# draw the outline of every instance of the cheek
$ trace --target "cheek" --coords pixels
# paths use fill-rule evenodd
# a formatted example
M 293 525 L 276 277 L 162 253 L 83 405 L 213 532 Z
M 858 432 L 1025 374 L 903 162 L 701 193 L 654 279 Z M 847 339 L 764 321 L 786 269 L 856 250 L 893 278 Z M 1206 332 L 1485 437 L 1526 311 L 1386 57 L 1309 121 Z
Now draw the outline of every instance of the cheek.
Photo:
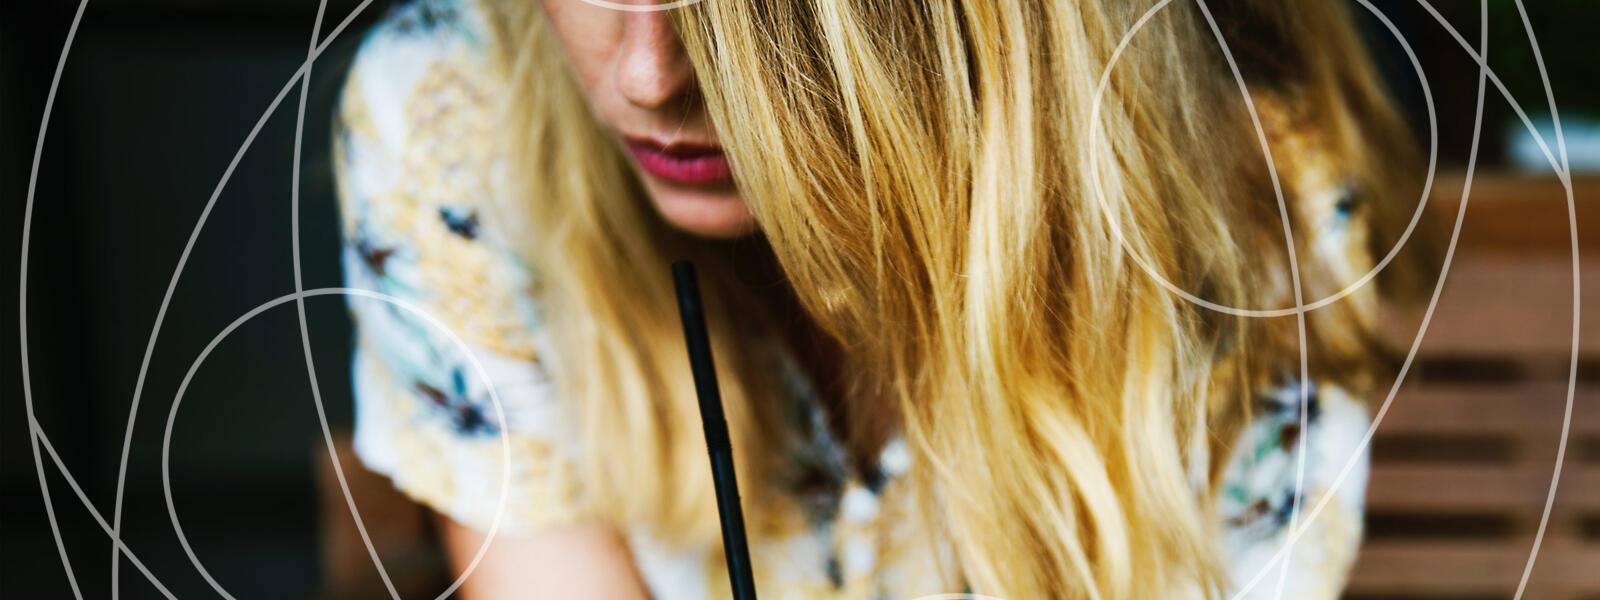
M 608 92 L 608 87 L 613 80 L 609 75 L 616 60 L 621 44 L 624 27 L 623 13 L 578 0 L 542 0 L 542 5 L 550 25 L 578 82 L 592 103 L 597 103 L 607 97 L 615 95 Z

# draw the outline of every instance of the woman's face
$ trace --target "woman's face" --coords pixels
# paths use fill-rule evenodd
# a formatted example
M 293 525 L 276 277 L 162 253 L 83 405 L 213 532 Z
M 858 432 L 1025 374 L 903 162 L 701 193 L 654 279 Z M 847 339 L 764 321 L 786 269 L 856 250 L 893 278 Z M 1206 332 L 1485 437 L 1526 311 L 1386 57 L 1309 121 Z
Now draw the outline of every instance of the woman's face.
M 580 0 L 540 0 L 594 113 L 615 135 L 629 156 L 659 214 L 671 225 L 695 235 L 714 238 L 734 238 L 755 230 L 754 219 L 734 186 L 729 165 L 712 128 L 700 96 L 693 69 L 666 12 L 627 12 L 602 7 Z M 650 4 L 655 0 L 622 0 L 629 3 Z

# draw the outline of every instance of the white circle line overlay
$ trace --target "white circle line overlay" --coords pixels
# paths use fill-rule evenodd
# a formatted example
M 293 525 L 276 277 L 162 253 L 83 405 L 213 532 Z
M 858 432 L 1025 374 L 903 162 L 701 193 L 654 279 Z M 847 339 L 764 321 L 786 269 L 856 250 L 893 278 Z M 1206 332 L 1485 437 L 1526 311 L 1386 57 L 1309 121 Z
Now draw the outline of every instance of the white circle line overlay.
M 395 296 L 360 288 L 330 287 L 313 289 L 287 294 L 266 302 L 240 316 L 217 334 L 192 362 L 178 388 L 166 422 L 162 447 L 162 486 L 170 519 L 183 550 L 199 573 L 218 594 L 229 600 L 236 600 L 206 570 L 192 549 L 181 527 L 171 489 L 169 464 L 172 432 L 187 387 L 203 362 L 223 340 L 241 326 L 265 311 L 289 302 L 300 304 L 308 297 L 335 295 L 366 297 L 393 304 L 421 318 L 447 335 L 452 343 L 468 360 L 479 378 L 485 382 L 498 423 L 507 423 L 502 403 L 491 376 L 464 341 L 444 323 L 424 309 Z M 437 599 L 442 600 L 452 594 L 476 568 L 498 532 L 509 496 L 511 460 L 509 436 L 503 431 L 500 437 L 502 454 L 501 485 L 494 515 L 484 541 L 467 567 Z M 349 505 L 352 512 L 357 511 L 352 500 Z M 330 458 L 337 463 L 337 454 L 330 454 Z
M 70 51 L 89 1 L 82 0 L 75 12 L 58 58 L 44 106 L 31 164 L 24 212 L 19 274 L 19 335 L 21 372 L 25 410 L 29 422 L 30 440 L 36 472 L 50 530 L 74 598 L 82 600 L 82 594 L 71 565 L 56 517 L 42 458 L 40 440 L 43 434 L 36 418 L 32 396 L 27 323 L 27 280 L 31 239 L 31 227 L 38 174 L 45 141 L 61 78 Z
M 1545 153 L 1546 158 L 1563 183 L 1568 211 L 1573 275 L 1573 311 L 1568 383 L 1561 434 L 1551 480 L 1539 526 L 1514 599 L 1521 600 L 1537 557 L 1558 487 L 1569 437 L 1575 389 L 1580 335 L 1581 296 L 1579 250 L 1572 185 L 1564 167 L 1566 163 L 1564 146 L 1560 151 L 1563 156 L 1559 162 L 1549 152 L 1542 137 L 1482 55 L 1473 51 L 1456 30 L 1425 0 L 1417 1 L 1454 37 L 1480 66 L 1480 75 L 1493 83 L 1520 118 Z M 1350 474 L 1361 454 L 1370 445 L 1371 440 L 1393 402 L 1416 356 L 1446 282 L 1466 210 L 1466 201 L 1470 194 L 1471 177 L 1469 173 L 1443 265 L 1417 334 L 1388 393 L 1355 451 L 1331 484 L 1330 490 L 1337 490 Z M 1289 545 L 1300 538 L 1309 528 L 1310 523 L 1334 498 L 1331 493 L 1322 498 L 1312 509 L 1305 524 L 1289 532 Z M 1239 600 L 1258 583 L 1269 567 L 1286 556 L 1287 544 L 1271 558 L 1260 572 L 1237 591 L 1233 599 Z M 1375 13 L 1381 15 L 1367 0 L 1355 0 Z M 1541 66 L 1539 75 L 1548 83 L 1548 75 Z M 1481 127 L 1481 115 L 1474 127 Z M 1522 17 L 1527 24 L 1526 13 L 1522 11 Z
M 169 600 L 177 600 L 174 596 L 119 537 L 113 534 L 112 528 L 90 500 L 64 463 L 37 421 L 30 421 L 29 426 L 36 445 L 44 449 L 66 482 L 94 521 L 112 540 L 113 544 L 157 590 L 161 595 Z
M 1524 570 L 1517 597 L 1521 597 L 1545 532 L 1559 479 L 1569 432 L 1573 398 L 1575 389 L 1581 303 L 1575 211 L 1570 180 L 1565 168 L 1566 162 L 1564 142 L 1557 141 L 1563 158 L 1558 163 L 1525 113 L 1484 59 L 1472 50 L 1454 29 L 1424 0 L 1418 0 L 1480 65 L 1484 75 L 1493 82 L 1532 134 L 1561 180 L 1566 191 L 1572 247 L 1574 288 L 1572 339 L 1566 411 L 1563 420 L 1563 430 L 1553 475 L 1538 533 Z M 1401 239 L 1385 258 L 1365 279 L 1369 279 L 1398 252 L 1414 229 L 1428 196 L 1433 180 L 1437 141 L 1436 116 L 1426 76 L 1409 44 L 1385 15 L 1366 0 L 1357 0 L 1390 30 L 1405 50 L 1417 71 L 1429 109 L 1431 141 L 1428 183 L 1418 207 Z M 1448 273 L 1448 261 L 1442 269 L 1425 318 L 1414 340 L 1405 362 L 1383 404 L 1357 448 L 1334 481 L 1331 490 L 1336 491 L 1370 443 L 1372 436 L 1392 402 L 1420 346 Z M 1232 314 L 1251 317 L 1297 315 L 1319 307 L 1324 304 L 1302 305 L 1286 311 L 1247 311 L 1222 306 L 1194 297 L 1164 280 L 1131 251 L 1130 256 L 1150 275 L 1174 293 L 1209 308 Z M 1240 598 L 1250 591 L 1273 564 L 1281 560 L 1285 562 L 1295 543 L 1332 497 L 1331 491 L 1316 505 L 1305 526 L 1291 527 L 1289 539 L 1254 578 L 1235 594 L 1234 598 Z M 1163 0 L 1146 12 L 1134 25 L 1113 53 L 1110 64 L 1114 63 L 1135 32 L 1171 1 Z M 1093 114 L 1096 121 L 1111 66 L 1109 64 L 1098 89 Z M 1326 301 L 1331 302 L 1351 292 L 1366 282 L 1362 281 Z M 1548 94 L 1549 79 L 1540 59 L 1540 73 Z M 1526 30 L 1532 31 L 1525 12 L 1517 0 Z M 1121 242 L 1125 244 L 1119 224 L 1113 221 L 1113 229 Z M 1463 206 L 1454 226 L 1458 231 L 1465 209 Z M 1091 144 L 1091 151 L 1098 158 L 1098 144 Z M 1305 346 L 1302 338 L 1301 359 L 1305 363 Z M 1297 469 L 1296 498 L 1300 494 Z M 1455 247 L 1454 237 L 1449 248 L 1452 254 Z M 1481 128 L 1481 116 L 1473 126 Z M 1091 169 L 1092 176 L 1098 177 L 1098 170 Z M 1105 198 L 1096 196 L 1104 207 Z M 1553 98 L 1547 98 L 1553 111 Z M 1091 128 L 1091 136 L 1098 134 L 1097 130 Z M 1470 179 L 1464 192 L 1470 191 Z M 1107 215 L 1115 215 L 1107 208 Z
M 200 214 L 181 253 L 159 307 L 141 362 L 130 407 L 121 452 L 113 511 L 113 537 L 120 535 L 121 515 L 126 483 L 127 466 L 137 415 L 155 346 L 176 288 L 195 244 L 221 194 L 244 156 L 269 119 L 286 98 L 293 86 L 309 79 L 308 75 L 316 58 L 330 46 L 347 27 L 370 6 L 373 0 L 364 0 L 331 30 L 326 40 L 322 41 L 284 84 L 254 125 L 232 158 Z M 117 562 L 113 561 L 112 599 L 116 599 L 120 591 L 117 581 Z
M 1417 0 L 1481 67 L 1480 76 L 1493 83 L 1528 130 L 1564 186 L 1568 210 L 1573 272 L 1573 323 L 1567 397 L 1560 444 L 1540 526 L 1518 587 L 1516 598 L 1522 597 L 1544 534 L 1560 477 L 1570 426 L 1575 387 L 1581 305 L 1580 271 L 1574 201 L 1565 145 L 1547 71 L 1524 6 L 1520 0 L 1515 1 L 1533 49 L 1556 131 L 1558 160 L 1521 106 L 1513 97 L 1483 56 L 1475 52 L 1460 34 L 1425 0 Z M 75 597 L 82 597 L 67 556 L 50 497 L 40 447 L 49 452 L 57 467 L 102 529 L 106 529 L 114 544 L 167 597 L 172 597 L 122 541 L 115 525 L 108 528 L 61 461 L 35 417 L 33 410 L 27 339 L 27 273 L 33 203 L 37 186 L 37 175 L 49 122 L 62 71 L 88 1 L 83 0 L 75 14 L 57 64 L 41 122 L 33 159 L 25 208 L 19 283 L 19 334 L 25 404 L 28 412 L 35 464 L 52 534 Z M 308 58 L 275 99 L 237 153 L 203 212 L 184 251 L 162 304 L 141 367 L 137 388 L 141 389 L 154 342 L 177 280 L 198 233 L 228 178 L 266 119 L 276 108 L 292 85 L 304 78 L 309 71 L 312 59 Z M 1399 374 L 1357 450 L 1357 455 L 1368 445 L 1413 361 L 1443 287 L 1456 244 L 1471 183 L 1471 177 L 1469 173 L 1445 262 L 1422 324 Z M 321 52 L 372 0 L 366 0 L 351 13 L 313 53 L 313 57 Z M 119 476 L 117 512 L 120 513 L 127 449 L 125 443 Z M 1334 482 L 1333 488 L 1337 489 L 1349 473 L 1356 457 L 1352 456 Z M 1325 496 L 1310 513 L 1308 524 L 1327 504 L 1330 498 Z M 1384 20 L 1386 25 L 1393 28 L 1367 0 L 1356 0 Z M 139 396 L 136 388 L 133 407 L 130 411 L 130 432 Z M 1306 525 L 1291 532 L 1291 543 L 1306 531 Z M 1300 306 L 1291 311 L 1303 312 L 1316 307 Z M 1281 550 L 1270 562 L 1282 559 L 1285 551 Z M 1474 127 L 1481 126 L 1481 117 Z M 295 296 L 298 301 L 306 296 Z
M 367 553 L 392 600 L 400 600 L 400 595 L 380 557 L 356 505 L 334 443 L 316 373 L 303 296 L 295 299 L 297 322 L 308 380 L 323 442 L 343 498 Z M 290 204 L 291 259 L 295 293 L 304 292 L 300 246 L 300 197 L 301 165 L 306 107 L 311 86 L 312 66 L 308 64 L 306 74 L 301 81 L 296 117 L 291 174 Z M 328 0 L 320 0 L 308 45 L 307 60 L 313 62 Z
M 1402 47 L 1419 79 L 1428 111 L 1430 140 L 1427 177 L 1416 209 L 1398 241 L 1373 268 L 1341 291 L 1308 304 L 1296 301 L 1297 306 L 1279 309 L 1247 309 L 1222 305 L 1196 296 L 1172 283 L 1155 270 L 1144 258 L 1130 249 L 1127 254 L 1145 273 L 1170 292 L 1190 302 L 1211 310 L 1235 316 L 1258 318 L 1297 315 L 1324 307 L 1345 297 L 1367 284 L 1393 260 L 1408 241 L 1420 220 L 1430 196 L 1436 173 L 1438 140 L 1437 129 L 1437 116 L 1431 89 L 1420 61 L 1407 40 L 1382 12 L 1364 1 L 1358 0 L 1384 24 Z M 1111 73 L 1124 50 L 1144 25 L 1173 1 L 1162 0 L 1145 12 L 1131 27 L 1113 51 L 1098 85 L 1090 115 L 1091 124 L 1099 121 Z M 1094 192 L 1095 198 L 1111 223 L 1113 234 L 1119 244 L 1128 250 L 1125 231 L 1104 193 Z M 1098 128 L 1090 127 L 1089 146 L 1091 165 L 1098 165 L 1101 159 L 1100 136 Z M 1098 168 L 1090 168 L 1096 191 L 1101 189 Z M 1282 213 L 1283 205 L 1275 174 L 1271 174 Z M 1235 67 L 1233 74 L 1241 87 L 1245 86 Z M 1253 107 L 1247 93 L 1245 101 L 1254 117 Z M 1224 54 L 1232 61 L 1223 42 Z M 1254 123 L 1263 139 L 1259 123 Z
M 603 8 L 625 12 L 644 13 L 661 12 L 678 8 L 690 6 L 700 3 L 705 0 L 677 0 L 656 4 L 633 4 L 603 0 L 580 0 L 584 3 Z
M 1297 307 L 1305 305 L 1294 237 L 1285 199 L 1266 133 L 1261 123 L 1251 94 L 1232 53 L 1213 16 L 1204 0 L 1196 0 L 1199 7 L 1221 50 L 1240 92 L 1257 137 L 1272 185 L 1285 239 L 1294 299 Z M 1300 379 L 1298 413 L 1298 426 L 1303 438 L 1297 445 L 1295 475 L 1289 524 L 1291 531 L 1298 522 L 1303 493 L 1307 448 L 1311 445 L 1307 406 L 1309 402 L 1310 385 L 1305 312 L 1297 312 L 1295 316 L 1297 329 Z M 1291 542 L 1281 568 L 1274 597 L 1281 599 L 1287 579 L 1294 544 Z

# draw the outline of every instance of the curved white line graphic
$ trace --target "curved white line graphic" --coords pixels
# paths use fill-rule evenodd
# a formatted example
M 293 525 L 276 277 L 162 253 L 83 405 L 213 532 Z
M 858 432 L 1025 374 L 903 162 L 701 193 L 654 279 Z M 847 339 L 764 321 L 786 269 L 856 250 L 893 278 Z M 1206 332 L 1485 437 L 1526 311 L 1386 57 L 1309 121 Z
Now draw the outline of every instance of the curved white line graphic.
M 260 305 L 237 318 L 214 337 L 191 364 L 180 384 L 168 415 L 162 443 L 162 485 L 169 517 L 182 548 L 197 571 L 218 594 L 229 600 L 236 600 L 204 567 L 190 545 L 179 521 L 171 487 L 169 467 L 172 431 L 187 388 L 203 361 L 234 330 L 267 310 L 289 302 L 297 302 L 309 297 L 333 295 L 361 296 L 393 304 L 417 316 L 444 333 L 461 354 L 467 358 L 478 377 L 485 382 L 498 423 L 506 423 L 502 402 L 487 371 L 468 346 L 453 330 L 427 311 L 404 300 L 387 294 L 358 288 L 331 287 L 313 289 L 284 295 Z M 511 456 L 509 437 L 503 433 L 500 437 L 502 454 L 501 485 L 494 515 L 484 541 L 477 553 L 462 574 L 437 599 L 442 600 L 454 592 L 476 568 L 498 532 L 509 495 Z
M 166 598 L 173 596 L 120 539 L 120 521 L 129 452 L 135 419 L 154 346 L 178 281 L 199 234 L 228 180 L 269 116 L 274 113 L 294 84 L 305 85 L 314 60 L 372 1 L 365 0 L 340 23 L 321 44 L 317 44 L 315 30 L 307 58 L 266 109 L 233 158 L 213 192 L 190 235 L 164 295 L 142 359 L 120 457 L 113 518 L 110 526 L 94 507 L 60 459 L 38 421 L 33 408 L 27 322 L 27 290 L 32 217 L 45 138 L 67 58 L 89 1 L 82 0 L 77 8 L 57 62 L 36 140 L 24 212 L 19 280 L 19 337 L 24 397 L 36 470 L 52 535 L 75 598 L 82 598 L 60 531 L 44 470 L 44 453 L 48 455 L 93 518 L 111 538 L 115 556 L 124 555 Z M 1351 472 L 1356 458 L 1369 444 L 1409 370 L 1429 324 L 1448 275 L 1469 198 L 1482 119 L 1482 104 L 1487 82 L 1494 85 L 1530 133 L 1563 184 L 1567 202 L 1573 278 L 1573 321 L 1567 395 L 1560 443 L 1538 531 L 1518 585 L 1516 597 L 1521 599 L 1538 555 L 1558 487 L 1569 435 L 1575 390 L 1581 308 L 1580 263 L 1573 191 L 1565 142 L 1549 78 L 1531 23 L 1521 0 L 1515 2 L 1533 50 L 1556 134 L 1556 153 L 1552 151 L 1523 108 L 1486 62 L 1487 43 L 1479 53 L 1426 0 L 1417 1 L 1480 66 L 1479 110 L 1475 124 L 1473 152 L 1457 216 L 1443 266 L 1420 327 L 1400 371 L 1356 451 L 1332 483 L 1335 490 Z M 1430 161 L 1427 187 L 1407 229 L 1390 253 L 1363 278 L 1338 294 L 1307 304 L 1297 294 L 1296 307 L 1273 310 L 1249 310 L 1210 304 L 1162 281 L 1175 294 L 1212 309 L 1247 317 L 1296 316 L 1303 319 L 1304 313 L 1332 303 L 1362 286 L 1384 267 L 1403 246 L 1417 222 L 1432 185 L 1437 142 L 1436 127 L 1431 91 L 1410 47 L 1392 23 L 1367 0 L 1356 0 L 1395 34 L 1419 73 L 1430 114 Z M 302 289 L 298 242 L 295 246 L 296 292 L 262 305 L 223 331 L 194 363 L 184 381 L 184 388 L 206 354 L 232 330 L 262 310 L 290 301 L 296 302 L 301 327 L 302 345 L 320 416 L 322 411 L 309 345 L 309 331 L 305 323 L 303 299 L 312 296 L 339 294 L 361 295 L 398 302 L 375 292 L 342 288 Z M 1247 593 L 1276 561 L 1285 560 L 1293 545 L 1332 497 L 1324 497 L 1309 513 L 1304 524 L 1292 528 L 1286 544 L 1238 594 Z M 663 10 L 694 4 L 700 0 L 688 0 L 656 5 L 629 5 L 599 0 L 582 0 L 595 5 L 636 12 Z M 489 536 L 468 568 L 441 598 L 453 591 L 478 564 L 497 528 L 508 485 L 503 484 L 501 501 Z M 183 539 L 170 491 L 167 486 L 168 510 L 189 558 L 219 593 L 229 596 L 211 579 Z M 163 484 L 168 483 L 167 462 L 171 430 L 183 391 L 181 387 L 169 417 L 163 449 Z M 1111 65 L 1140 26 L 1171 1 L 1163 0 L 1140 19 L 1113 53 Z M 300 119 L 297 119 L 295 179 L 298 183 L 299 152 L 306 90 L 302 88 Z M 298 241 L 298 185 L 294 189 L 295 225 L 291 235 Z M 346 488 L 346 499 L 359 524 L 360 520 Z M 113 559 L 113 582 L 121 559 Z M 505 466 L 508 474 L 510 455 L 506 445 Z M 322 424 L 326 443 L 328 433 L 325 419 Z M 1103 94 L 1106 81 L 1102 79 L 1098 94 Z M 112 596 L 116 599 L 119 586 L 113 585 Z M 437 321 L 424 314 L 424 318 L 437 325 Z M 496 411 L 502 410 L 496 396 Z M 1302 363 L 1306 361 L 1302 341 Z M 458 344 L 459 339 L 445 329 Z

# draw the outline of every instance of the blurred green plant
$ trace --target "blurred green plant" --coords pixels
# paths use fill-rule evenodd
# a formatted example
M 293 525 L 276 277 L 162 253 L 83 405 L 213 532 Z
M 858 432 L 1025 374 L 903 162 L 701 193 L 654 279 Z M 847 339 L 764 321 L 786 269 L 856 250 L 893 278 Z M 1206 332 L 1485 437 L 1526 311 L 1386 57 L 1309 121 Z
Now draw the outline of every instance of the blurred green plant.
M 1595 28 L 1600 25 L 1600 0 L 1522 0 L 1540 47 L 1558 108 L 1600 118 L 1600 78 L 1595 68 L 1598 51 Z M 1507 87 L 1530 114 L 1548 114 L 1543 83 L 1515 0 L 1489 0 L 1489 63 Z M 1475 32 L 1462 26 L 1462 36 L 1475 43 Z

